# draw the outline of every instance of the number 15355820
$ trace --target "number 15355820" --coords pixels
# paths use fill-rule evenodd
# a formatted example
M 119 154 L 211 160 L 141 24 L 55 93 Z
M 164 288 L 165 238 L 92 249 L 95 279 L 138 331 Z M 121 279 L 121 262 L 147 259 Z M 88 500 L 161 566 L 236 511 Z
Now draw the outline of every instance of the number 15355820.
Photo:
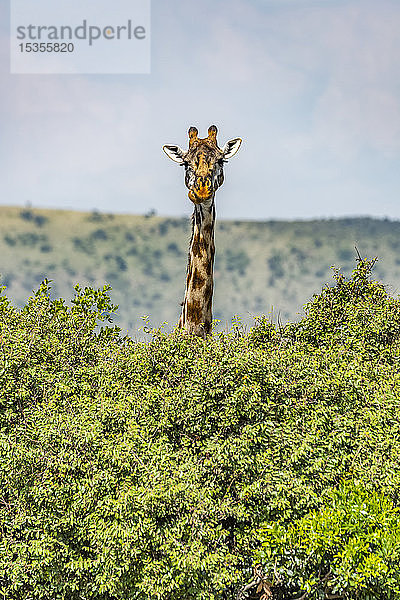
M 21 52 L 49 52 L 70 53 L 74 51 L 74 45 L 72 42 L 68 43 L 64 42 L 63 43 L 41 42 L 40 43 L 34 42 L 26 42 L 24 43 L 20 43 L 19 46 Z

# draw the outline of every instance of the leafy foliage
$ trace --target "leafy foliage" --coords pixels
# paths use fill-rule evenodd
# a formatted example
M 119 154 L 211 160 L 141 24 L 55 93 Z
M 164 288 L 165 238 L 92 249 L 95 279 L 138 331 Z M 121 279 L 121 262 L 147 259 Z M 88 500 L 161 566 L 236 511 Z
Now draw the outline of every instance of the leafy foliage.
M 283 526 L 276 523 L 264 525 L 260 532 L 263 539 L 263 551 L 259 552 L 259 557 L 278 582 L 285 581 L 293 586 L 294 590 L 298 586 L 306 592 L 307 597 L 322 598 L 329 597 L 398 598 L 400 593 L 400 575 L 398 567 L 400 559 L 400 512 L 385 495 L 355 482 L 346 482 L 328 493 L 323 508 L 312 511 L 289 526 Z
M 305 318 L 277 330 L 262 316 L 248 335 L 237 324 L 231 332 L 204 340 L 152 329 L 147 344 L 123 336 L 118 328 L 100 325 L 111 318 L 116 308 L 110 302 L 107 289 L 77 288 L 71 306 L 50 297 L 48 282 L 44 282 L 21 311 L 14 308 L 4 295 L 0 297 L 0 592 L 8 600 L 38 600 L 42 598 L 109 600 L 125 599 L 196 600 L 234 598 L 239 587 L 250 578 L 253 565 L 261 561 L 273 595 L 283 598 L 323 598 L 333 595 L 364 600 L 398 598 L 400 453 L 399 362 L 399 301 L 389 296 L 382 285 L 370 280 L 371 263 L 361 260 L 349 281 L 337 272 L 335 287 L 326 287 L 305 308 Z

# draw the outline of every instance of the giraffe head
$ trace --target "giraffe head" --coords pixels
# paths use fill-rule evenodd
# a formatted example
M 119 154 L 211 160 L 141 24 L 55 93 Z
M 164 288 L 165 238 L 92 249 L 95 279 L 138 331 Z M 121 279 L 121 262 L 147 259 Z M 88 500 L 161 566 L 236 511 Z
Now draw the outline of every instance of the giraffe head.
M 198 137 L 198 131 L 196 127 L 190 127 L 188 131 L 189 139 L 189 147 L 187 151 L 182 150 L 179 146 L 173 145 L 164 145 L 163 148 L 167 156 L 179 164 L 185 166 L 185 183 L 189 191 L 188 196 L 191 201 L 196 204 L 209 203 L 213 199 L 215 192 L 222 184 L 224 180 L 223 164 L 238 151 L 242 140 L 239 137 L 228 141 L 222 149 L 217 145 L 217 126 L 211 125 L 208 130 L 208 136 L 202 139 Z

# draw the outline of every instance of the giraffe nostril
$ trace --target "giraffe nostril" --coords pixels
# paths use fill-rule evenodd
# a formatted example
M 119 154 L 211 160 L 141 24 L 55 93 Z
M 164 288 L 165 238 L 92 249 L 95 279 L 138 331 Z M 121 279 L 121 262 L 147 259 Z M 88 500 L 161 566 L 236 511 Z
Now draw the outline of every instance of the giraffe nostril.
M 211 183 L 211 178 L 210 178 L 206 176 L 199 176 L 197 179 L 196 183 L 196 187 L 211 187 L 212 181 Z

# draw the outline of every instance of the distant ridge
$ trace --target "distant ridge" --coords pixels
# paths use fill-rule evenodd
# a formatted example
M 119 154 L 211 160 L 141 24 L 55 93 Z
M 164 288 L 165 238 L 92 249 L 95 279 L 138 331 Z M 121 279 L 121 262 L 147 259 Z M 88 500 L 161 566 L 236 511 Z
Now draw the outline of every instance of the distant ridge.
M 159 217 L 150 213 L 144 216 L 27 208 L 2 206 L 0 210 L 0 285 L 7 285 L 7 296 L 20 307 L 44 278 L 52 279 L 53 294 L 68 299 L 72 297 L 74 284 L 101 286 L 106 282 L 112 284 L 112 302 L 119 304 L 118 324 L 132 333 L 143 325 L 142 315 L 149 315 L 151 326 L 157 326 L 166 320 L 171 328 L 177 323 L 184 287 L 190 222 L 188 218 Z M 355 244 L 363 257 L 379 256 L 374 271 L 375 277 L 387 285 L 395 295 L 400 287 L 400 221 L 367 217 L 348 217 L 315 220 L 277 221 L 217 221 L 216 241 L 214 317 L 220 321 L 219 328 L 229 327 L 233 315 L 238 314 L 245 324 L 252 324 L 254 315 L 273 313 L 271 318 L 283 321 L 295 319 L 305 302 L 324 285 L 332 282 L 331 265 L 336 265 L 347 275 L 355 266 Z

